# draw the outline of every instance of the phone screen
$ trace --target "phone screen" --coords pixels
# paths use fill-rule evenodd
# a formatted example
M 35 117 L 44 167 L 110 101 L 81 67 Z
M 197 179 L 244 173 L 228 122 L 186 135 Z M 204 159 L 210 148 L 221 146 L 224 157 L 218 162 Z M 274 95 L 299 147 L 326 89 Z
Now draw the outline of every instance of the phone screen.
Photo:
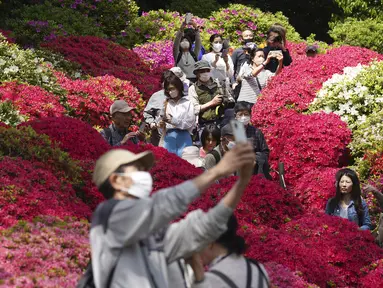
M 186 13 L 185 20 L 186 24 L 190 24 L 190 22 L 192 18 L 192 14 L 190 13 Z
M 236 120 L 231 120 L 230 123 L 231 124 L 235 140 L 236 143 L 246 143 L 248 140 L 243 123 L 240 122 Z

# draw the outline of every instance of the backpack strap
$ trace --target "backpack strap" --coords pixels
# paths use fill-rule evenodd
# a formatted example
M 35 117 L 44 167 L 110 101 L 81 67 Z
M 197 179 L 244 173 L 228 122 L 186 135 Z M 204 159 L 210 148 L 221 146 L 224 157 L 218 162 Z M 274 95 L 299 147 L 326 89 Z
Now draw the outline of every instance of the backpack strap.
M 267 288 L 270 287 L 270 283 L 268 277 L 267 277 L 257 261 L 253 259 L 250 259 L 246 258 L 248 261 L 258 267 L 259 277 L 258 281 L 259 283 L 258 287 L 263 288 L 263 283 L 265 280 L 267 284 Z
M 252 280 L 252 270 L 250 261 L 246 258 L 245 258 L 247 269 L 247 281 L 246 288 L 251 288 Z M 262 284 L 258 285 L 259 288 L 263 288 L 263 282 L 262 280 Z
M 262 91 L 262 87 L 259 80 L 257 76 L 255 76 L 256 81 L 260 92 Z
M 218 152 L 219 151 L 213 150 L 208 153 L 208 154 L 212 154 L 214 157 L 216 161 L 216 165 L 217 164 L 220 162 L 221 158 Z
M 217 270 L 210 270 L 209 273 L 211 273 L 222 279 L 230 288 L 238 288 L 238 286 L 229 278 L 224 274 L 221 272 Z

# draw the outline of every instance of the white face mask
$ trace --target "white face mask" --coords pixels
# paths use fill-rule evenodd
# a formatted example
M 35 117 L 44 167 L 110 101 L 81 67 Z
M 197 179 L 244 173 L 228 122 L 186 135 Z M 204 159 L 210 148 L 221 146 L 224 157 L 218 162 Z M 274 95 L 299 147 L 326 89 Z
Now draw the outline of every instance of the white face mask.
M 187 41 L 183 41 L 180 43 L 180 47 L 183 49 L 189 49 L 190 47 L 190 43 Z
M 256 58 L 252 61 L 258 66 L 260 65 L 266 60 L 263 58 Z
M 151 195 L 150 194 L 153 189 L 153 181 L 152 177 L 149 172 L 143 171 L 134 171 L 136 172 L 124 173 L 117 173 L 117 175 L 131 177 L 133 183 L 132 184 L 129 188 L 121 188 L 120 192 L 124 192 L 136 197 L 141 198 L 147 198 Z
M 250 116 L 240 116 L 242 117 L 238 117 L 237 120 L 245 125 L 245 126 L 249 124 L 250 120 Z
M 214 48 L 212 49 L 216 52 L 220 52 L 222 50 L 223 44 L 219 43 L 214 43 L 212 48 Z
M 203 72 L 205 73 L 201 73 L 199 76 L 199 80 L 203 82 L 208 82 L 211 76 L 211 73 L 209 72 Z
M 169 96 L 174 99 L 175 98 L 177 98 L 179 94 L 177 90 L 171 90 L 173 91 L 169 91 Z

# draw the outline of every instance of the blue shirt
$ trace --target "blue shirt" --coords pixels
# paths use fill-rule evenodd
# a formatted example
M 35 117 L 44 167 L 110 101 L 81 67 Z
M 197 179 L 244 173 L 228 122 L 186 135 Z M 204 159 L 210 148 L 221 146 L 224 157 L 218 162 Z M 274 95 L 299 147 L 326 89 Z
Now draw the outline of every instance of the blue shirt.
M 363 209 L 362 217 L 359 218 L 356 210 L 355 207 L 354 201 L 352 199 L 347 209 L 348 219 L 350 221 L 355 223 L 359 226 L 361 230 L 370 230 L 371 228 L 371 222 L 369 214 L 367 205 L 363 199 L 362 200 L 362 211 Z M 331 198 L 327 203 L 325 212 L 329 215 L 332 215 L 340 217 L 341 212 L 341 208 L 339 204 L 339 202 L 336 206 L 334 211 L 330 211 L 330 209 L 329 205 Z

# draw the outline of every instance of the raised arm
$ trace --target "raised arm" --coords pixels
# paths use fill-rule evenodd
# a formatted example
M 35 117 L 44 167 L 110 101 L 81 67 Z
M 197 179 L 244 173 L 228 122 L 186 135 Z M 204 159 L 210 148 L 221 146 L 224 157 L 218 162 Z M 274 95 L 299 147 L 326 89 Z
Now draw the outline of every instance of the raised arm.
M 217 180 L 231 174 L 238 169 L 245 165 L 249 165 L 252 160 L 254 154 L 250 144 L 238 144 L 230 151 L 225 156 L 218 165 L 202 174 L 192 180 L 176 186 L 158 191 L 152 198 L 135 200 L 127 199 L 116 205 L 109 219 L 108 226 L 108 230 L 106 235 L 107 243 L 111 248 L 117 248 L 130 245 L 146 238 L 155 231 L 166 226 L 172 221 L 186 211 L 189 204 L 209 187 Z
M 183 35 L 184 27 L 185 29 L 186 24 L 183 22 L 181 25 L 180 29 L 181 30 L 177 31 L 173 46 L 173 57 L 175 62 L 176 62 L 178 58 L 178 54 L 180 53 L 180 45 L 181 39 Z M 177 66 L 177 63 L 175 63 L 175 66 Z
M 252 167 L 250 166 L 241 171 L 239 180 L 238 180 L 220 202 L 219 204 L 205 213 L 201 210 L 195 210 L 188 214 L 186 218 L 177 223 L 172 224 L 167 231 L 165 245 L 165 252 L 168 263 L 170 263 L 180 258 L 188 258 L 194 253 L 198 252 L 210 243 L 216 240 L 220 235 L 226 231 L 227 227 L 227 222 L 239 202 L 248 183 L 251 178 Z

